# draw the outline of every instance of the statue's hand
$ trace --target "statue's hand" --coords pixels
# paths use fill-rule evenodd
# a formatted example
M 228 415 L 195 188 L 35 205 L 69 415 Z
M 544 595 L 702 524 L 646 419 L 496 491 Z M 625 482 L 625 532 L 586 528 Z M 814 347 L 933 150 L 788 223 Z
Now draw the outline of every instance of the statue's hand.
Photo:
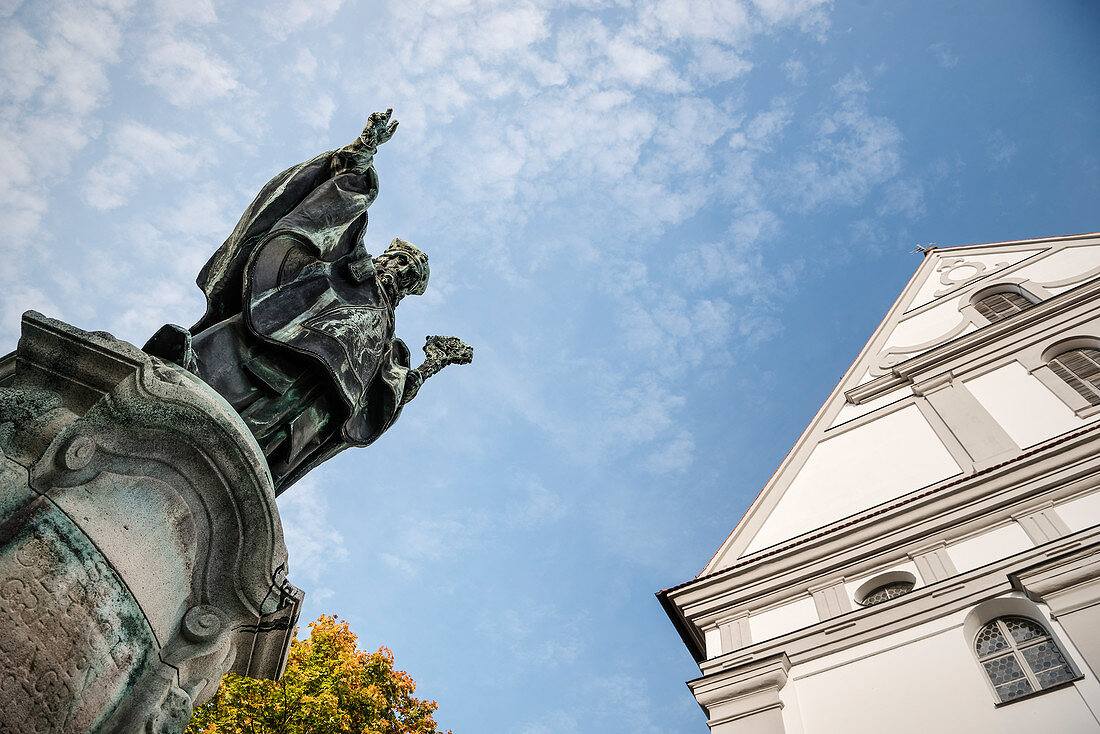
M 359 138 L 360 142 L 369 149 L 376 150 L 378 146 L 387 141 L 394 135 L 399 123 L 395 119 L 391 124 L 392 107 L 384 113 L 373 112 L 370 116 L 364 129 Z
M 423 348 L 425 355 L 425 362 L 416 369 L 426 379 L 440 371 L 444 367 L 451 364 L 468 364 L 472 362 L 473 351 L 472 347 L 456 337 L 450 336 L 428 336 Z

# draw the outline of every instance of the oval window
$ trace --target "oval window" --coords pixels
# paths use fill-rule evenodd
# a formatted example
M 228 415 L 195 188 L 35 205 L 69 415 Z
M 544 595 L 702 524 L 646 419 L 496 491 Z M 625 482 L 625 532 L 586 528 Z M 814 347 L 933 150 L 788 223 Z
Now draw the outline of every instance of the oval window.
M 908 593 L 913 589 L 915 584 L 911 581 L 903 580 L 889 582 L 878 586 L 869 591 L 860 599 L 859 603 L 864 606 L 869 606 L 881 603 Z

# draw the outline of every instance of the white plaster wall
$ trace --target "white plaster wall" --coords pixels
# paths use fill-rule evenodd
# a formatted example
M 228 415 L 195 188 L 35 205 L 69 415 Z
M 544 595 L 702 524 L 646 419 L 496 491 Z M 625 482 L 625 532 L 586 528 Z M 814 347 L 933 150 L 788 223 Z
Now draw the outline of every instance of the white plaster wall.
M 887 339 L 883 349 L 916 347 L 931 342 L 938 344 L 941 340 L 947 340 L 968 320 L 959 310 L 959 297 L 953 297 L 940 304 L 923 312 L 910 316 L 896 326 Z
M 798 667 L 793 668 L 787 686 L 795 686 L 804 734 L 832 734 L 888 731 L 894 734 L 927 734 L 931 732 L 996 732 L 1000 734 L 1033 734 L 1038 731 L 1068 734 L 1098 731 L 1097 722 L 1073 686 L 1000 707 L 994 706 L 994 698 L 959 626 L 936 634 L 891 648 L 889 638 L 882 640 L 883 650 L 804 677 Z
M 849 580 L 845 579 L 845 589 L 853 608 L 859 608 L 860 606 L 856 599 L 856 592 L 860 586 L 875 577 L 895 571 L 903 571 L 911 573 L 916 580 L 916 584 L 913 589 L 919 588 L 922 584 L 921 576 L 915 564 L 909 560 L 896 565 L 885 567 L 868 574 Z
M 953 255 L 948 251 L 937 254 L 939 264 L 945 259 L 953 259 L 962 256 L 967 263 L 983 263 L 986 267 L 985 275 L 996 271 L 996 267 L 1002 263 L 1015 264 L 1041 251 L 1041 249 L 1032 249 L 1013 252 L 994 252 L 990 254 L 974 255 Z M 954 286 L 946 285 L 941 281 L 941 274 L 933 269 L 928 279 L 922 284 L 909 308 L 910 311 L 934 300 L 935 292 Z M 960 281 L 968 274 L 960 268 L 950 274 Z
M 947 552 L 959 572 L 963 573 L 1030 548 L 1034 545 L 1022 528 L 1014 521 L 985 533 L 951 544 L 947 548 Z
M 784 730 L 782 734 L 805 734 L 798 698 L 798 693 L 796 685 L 787 685 L 779 690 L 779 697 L 783 706 L 781 713 Z
M 1056 506 L 1057 513 L 1065 522 L 1071 531 L 1076 532 L 1100 523 L 1100 492 L 1094 492 L 1060 504 Z
M 819 621 L 815 604 L 810 596 L 806 596 L 795 601 L 758 613 L 751 613 L 748 619 L 751 639 L 754 644 L 815 624 Z
M 1064 248 L 1023 267 L 1014 274 L 1042 284 L 1076 278 L 1082 278 L 1100 266 L 1100 245 L 1090 245 Z
M 965 382 L 965 386 L 1018 445 L 1023 449 L 1082 426 L 1085 422 L 1043 384 L 1028 372 L 1019 362 L 1013 361 L 1002 367 Z
M 859 405 L 845 403 L 834 420 L 830 427 L 836 426 L 872 412 L 880 408 L 895 402 L 912 394 L 911 389 L 907 386 L 887 393 L 875 399 Z
M 746 555 L 959 473 L 961 470 L 916 406 L 908 406 L 825 440 L 817 445 L 746 549 Z

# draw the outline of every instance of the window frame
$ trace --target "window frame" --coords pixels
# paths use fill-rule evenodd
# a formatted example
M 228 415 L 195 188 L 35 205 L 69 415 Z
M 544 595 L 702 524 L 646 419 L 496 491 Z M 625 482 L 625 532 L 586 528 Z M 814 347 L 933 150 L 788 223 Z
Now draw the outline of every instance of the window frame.
M 1071 686 L 1085 677 L 1073 651 L 1064 642 L 1054 622 L 1041 612 L 1039 607 L 1025 597 L 1014 595 L 984 601 L 971 610 L 964 621 L 962 631 L 965 642 L 974 661 L 976 672 L 983 680 L 990 693 L 995 709 Z M 1034 690 L 1003 702 L 977 651 L 977 637 L 987 624 L 1005 617 L 1021 617 L 1041 627 L 1046 635 L 1045 639 L 1050 641 L 1060 653 L 1070 672 L 1070 678 L 1045 688 L 1034 689 L 1034 681 L 1030 675 L 1028 679 Z M 1015 648 L 1011 648 L 1018 661 L 1020 657 Z M 998 655 L 988 655 L 986 661 Z M 1026 672 L 1031 672 L 1029 664 Z
M 893 601 L 910 593 L 915 590 L 918 584 L 918 579 L 914 574 L 903 570 L 897 570 L 875 575 L 859 586 L 853 596 L 853 600 L 858 608 L 872 608 Z M 872 604 L 866 604 L 864 600 L 873 593 L 884 586 L 898 583 L 907 583 L 911 585 L 907 592 Z
M 972 304 L 981 316 L 991 323 L 997 322 L 1030 308 L 1034 303 L 1017 291 L 1005 289 L 990 292 L 977 299 Z M 997 297 L 1008 303 L 1012 310 L 1002 314 L 995 309 L 993 305 L 986 302 Z M 1022 306 L 1016 299 L 1023 302 Z
M 1072 347 L 1061 351 L 1045 360 L 1057 378 L 1064 382 L 1091 406 L 1100 406 L 1100 388 L 1092 383 L 1089 378 L 1080 376 L 1069 366 L 1062 361 L 1063 357 L 1070 354 L 1078 353 L 1100 370 L 1100 346 L 1084 344 Z M 1091 397 L 1085 395 L 1078 388 L 1055 369 L 1051 364 L 1056 364 L 1078 382 L 1087 390 L 1092 393 Z
M 1079 418 L 1087 418 L 1100 414 L 1100 404 L 1092 404 L 1067 382 L 1058 376 L 1050 364 L 1051 360 L 1066 352 L 1085 348 L 1100 349 L 1100 337 L 1085 333 L 1079 333 L 1059 340 L 1049 346 L 1027 349 L 1016 356 L 1018 360 L 1036 378 L 1067 405 Z
M 1029 303 L 1029 307 L 1038 304 L 1050 296 L 1045 290 L 1041 293 L 1032 292 L 1041 289 L 1033 288 L 1034 284 L 1027 281 L 1016 282 L 1004 281 L 975 289 L 965 301 L 960 310 L 967 314 L 978 328 L 1002 321 L 1026 310 L 1025 308 L 996 320 L 991 320 L 977 309 L 977 304 L 990 296 L 1008 293 L 1013 293 L 1019 296 Z M 1029 287 L 1024 287 L 1024 282 Z
M 999 705 L 1003 705 L 1064 686 L 1080 678 L 1073 666 L 1068 656 L 1055 639 L 1046 625 L 1030 617 L 1016 614 L 1009 614 L 995 617 L 980 627 L 974 638 L 973 644 L 976 657 L 984 675 L 989 678 Z M 1030 691 L 1004 700 L 985 667 L 985 662 L 1011 655 L 1030 686 Z M 1046 642 L 1053 646 L 1062 659 L 1068 672 L 1068 677 L 1050 685 L 1042 686 L 1024 651 Z M 983 656 L 977 650 L 978 638 L 984 630 L 994 625 L 1009 647 L 1005 649 L 996 650 Z M 1006 623 L 1011 619 L 1022 619 L 1038 627 L 1044 633 L 1023 643 L 1018 642 Z

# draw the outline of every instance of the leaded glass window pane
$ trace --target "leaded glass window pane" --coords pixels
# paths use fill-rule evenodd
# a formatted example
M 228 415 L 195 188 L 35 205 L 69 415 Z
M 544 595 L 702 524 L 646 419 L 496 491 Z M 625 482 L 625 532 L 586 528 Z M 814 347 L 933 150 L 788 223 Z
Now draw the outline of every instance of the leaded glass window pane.
M 1027 308 L 1033 304 L 1017 292 L 1002 292 L 988 295 L 976 302 L 975 307 L 980 314 L 991 322 L 997 321 Z
M 1000 627 L 995 624 L 989 624 L 982 628 L 977 637 L 976 647 L 979 657 L 984 657 L 990 654 L 1004 650 L 1009 647 L 1007 640 L 1001 632 Z
M 905 581 L 898 581 L 885 584 L 874 589 L 865 596 L 860 603 L 864 606 L 870 606 L 876 604 L 881 603 L 908 593 L 912 590 L 914 586 L 913 582 Z
M 1083 348 L 1067 351 L 1050 360 L 1049 365 L 1053 372 L 1093 405 L 1100 404 L 1100 350 L 1092 348 Z
M 1023 643 L 1035 638 L 1046 637 L 1047 634 L 1044 628 L 1031 620 L 1020 617 L 1007 617 L 1002 619 L 1004 625 L 1017 643 Z
M 1001 701 L 1008 701 L 1021 696 L 1032 692 L 1033 690 L 1029 680 L 1025 678 L 1020 678 L 1000 686 L 995 686 L 995 689 Z
M 1041 688 L 1045 688 L 1072 679 L 1072 672 L 1061 653 L 1051 640 L 1047 640 L 1022 650 L 1027 665 L 1035 675 Z
M 1014 653 L 1008 653 L 984 662 L 983 665 L 993 684 L 998 687 L 1022 679 L 1027 679 Z
M 974 643 L 980 661 L 1001 702 L 1006 702 L 1038 690 L 1042 690 L 1073 679 L 1074 672 L 1047 630 L 1039 622 L 1019 616 L 1005 616 L 989 622 L 979 630 Z

